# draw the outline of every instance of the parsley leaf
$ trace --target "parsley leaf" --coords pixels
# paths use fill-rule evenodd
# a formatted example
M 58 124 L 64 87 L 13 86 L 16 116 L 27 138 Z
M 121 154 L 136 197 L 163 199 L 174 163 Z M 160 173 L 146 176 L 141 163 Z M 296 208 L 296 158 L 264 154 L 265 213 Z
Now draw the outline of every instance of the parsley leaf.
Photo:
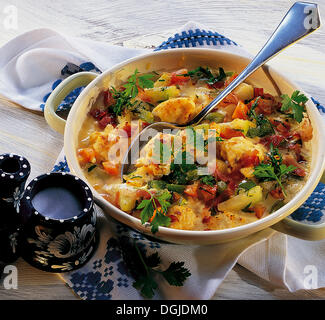
M 272 144 L 270 146 L 270 152 L 268 155 L 270 160 L 266 163 L 262 163 L 255 167 L 254 174 L 256 177 L 263 181 L 276 181 L 282 190 L 284 195 L 286 196 L 286 193 L 282 184 L 282 179 L 288 174 L 297 168 L 292 165 L 287 166 L 284 164 L 282 164 L 282 157 L 277 148 L 274 148 Z
M 216 185 L 217 182 L 216 182 L 215 178 L 211 175 L 204 175 L 206 176 L 202 176 L 200 179 L 201 182 L 206 185 L 212 186 L 212 187 Z
M 154 86 L 154 81 L 150 80 L 155 76 L 152 74 L 145 74 L 143 75 L 138 77 L 138 82 L 140 87 L 143 88 L 153 88 Z
M 172 262 L 169 267 L 165 271 L 161 272 L 161 274 L 170 285 L 177 286 L 183 286 L 183 285 L 185 281 L 191 274 L 188 269 L 184 268 L 184 262 Z
M 118 244 L 122 253 L 124 262 L 135 281 L 134 280 L 133 286 L 140 291 L 143 296 L 150 299 L 154 297 L 155 291 L 158 287 L 155 276 L 161 276 L 172 286 L 182 286 L 186 280 L 191 274 L 189 270 L 184 267 L 184 262 L 172 262 L 166 270 L 159 270 L 161 260 L 157 252 L 147 256 L 146 250 L 137 245 L 136 241 L 131 242 L 127 237 L 120 237 Z
M 142 209 L 140 215 L 141 223 L 143 224 L 150 221 L 151 229 L 152 234 L 158 231 L 159 226 L 169 226 L 171 220 L 167 215 L 168 208 L 171 204 L 167 200 L 171 199 L 171 195 L 167 190 L 159 195 L 152 196 L 151 199 L 146 199 L 142 200 L 140 204 L 137 207 L 137 209 Z
M 189 71 L 186 75 L 181 75 L 184 76 L 189 76 L 192 78 L 199 79 L 203 80 L 209 84 L 214 84 L 215 82 L 222 81 L 227 77 L 227 75 L 224 70 L 224 69 L 220 67 L 219 70 L 219 72 L 217 76 L 214 76 L 208 67 L 205 68 L 201 66 L 199 66 L 199 67 L 193 70 Z
M 285 112 L 289 110 L 293 111 L 292 112 L 292 116 L 297 122 L 301 122 L 303 118 L 303 113 L 305 110 L 305 104 L 308 100 L 308 99 L 304 94 L 300 93 L 301 92 L 297 90 L 292 93 L 291 97 L 290 97 L 286 94 L 285 94 L 281 96 L 282 100 L 282 104 L 281 111 Z
M 137 68 L 132 75 L 128 79 L 126 83 L 121 86 L 125 89 L 123 91 L 119 91 L 112 87 L 112 95 L 116 103 L 110 107 L 117 116 L 121 115 L 122 111 L 126 108 L 133 106 L 131 99 L 134 99 L 138 94 L 138 88 L 137 84 L 142 88 L 151 88 L 154 86 L 154 82 L 150 79 L 155 76 L 151 74 L 146 74 L 139 76 Z

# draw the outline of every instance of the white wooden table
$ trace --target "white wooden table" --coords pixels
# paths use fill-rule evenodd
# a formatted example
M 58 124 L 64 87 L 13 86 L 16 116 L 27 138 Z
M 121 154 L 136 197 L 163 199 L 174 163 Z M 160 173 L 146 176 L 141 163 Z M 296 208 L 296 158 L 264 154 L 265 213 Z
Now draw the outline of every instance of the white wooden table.
M 36 0 L 0 0 L 0 46 L 22 32 L 41 27 L 53 28 L 61 33 L 128 46 L 149 47 L 160 43 L 170 32 L 191 20 L 204 24 L 227 36 L 243 46 L 253 54 L 263 45 L 282 17 L 294 1 L 288 0 L 261 1 L 249 0 L 230 0 L 226 1 L 214 0 L 108 0 L 87 1 L 71 0 L 42 1 Z M 28 158 L 32 166 L 32 177 L 50 170 L 63 145 L 62 137 L 47 126 L 41 113 L 27 111 L 0 96 L 0 153 L 9 152 L 21 154 Z M 285 51 L 270 63 L 299 84 L 310 94 L 325 104 L 325 31 L 321 30 Z M 325 289 L 291 293 L 282 288 L 277 288 L 237 265 L 229 274 L 215 294 L 214 299 L 325 299 Z M 72 291 L 66 287 L 57 275 L 41 272 L 19 259 L 16 264 L 18 271 L 18 290 L 5 290 L 0 279 L 0 299 L 77 299 Z M 17 8 L 18 18 L 18 28 L 14 30 L 5 30 L 6 7 L 13 4 Z M 319 4 L 325 22 L 325 0 L 313 0 Z

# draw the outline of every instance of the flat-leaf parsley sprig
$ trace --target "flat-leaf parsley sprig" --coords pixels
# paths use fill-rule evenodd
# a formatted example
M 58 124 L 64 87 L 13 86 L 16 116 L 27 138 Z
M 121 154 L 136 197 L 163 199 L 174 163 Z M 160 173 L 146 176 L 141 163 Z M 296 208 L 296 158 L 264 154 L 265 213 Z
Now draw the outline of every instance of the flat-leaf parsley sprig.
M 151 233 L 157 233 L 159 226 L 170 226 L 171 219 L 167 215 L 168 208 L 171 204 L 167 201 L 173 196 L 167 191 L 166 191 L 156 195 L 151 195 L 151 198 L 142 200 L 140 204 L 137 207 L 137 209 L 142 209 L 140 216 L 142 225 L 143 224 L 150 221 L 151 229 Z
M 172 262 L 166 270 L 162 271 L 160 268 L 161 260 L 157 252 L 147 255 L 145 250 L 138 245 L 135 240 L 132 242 L 126 237 L 122 237 L 119 242 L 125 264 L 135 281 L 133 285 L 136 289 L 140 291 L 143 296 L 150 299 L 154 296 L 155 290 L 159 287 L 155 279 L 157 276 L 161 276 L 172 286 L 182 286 L 186 280 L 191 274 L 189 270 L 184 267 L 184 262 Z
M 305 110 L 305 104 L 308 100 L 308 99 L 304 94 L 300 93 L 301 92 L 297 90 L 292 93 L 292 94 L 290 98 L 287 94 L 281 95 L 282 100 L 282 104 L 281 111 L 285 112 L 291 109 L 292 113 L 293 114 L 288 114 L 293 118 L 298 122 L 301 122 L 303 118 L 303 113 Z
M 117 116 L 121 115 L 121 113 L 125 108 L 133 106 L 131 99 L 135 98 L 138 94 L 139 90 L 138 91 L 138 86 L 143 89 L 148 88 L 153 88 L 155 82 L 151 80 L 154 76 L 153 74 L 145 74 L 138 76 L 139 72 L 138 72 L 137 68 L 134 73 L 130 76 L 125 84 L 123 84 L 123 90 L 118 91 L 113 87 L 111 87 L 112 95 L 115 101 L 115 103 L 110 107 Z
M 279 186 L 282 190 L 284 195 L 286 196 L 286 193 L 282 184 L 282 179 L 297 168 L 292 165 L 287 166 L 282 163 L 282 157 L 277 148 L 274 148 L 272 144 L 270 146 L 270 152 L 268 155 L 269 161 L 265 163 L 262 163 L 255 167 L 254 174 L 259 180 L 264 181 L 276 181 Z

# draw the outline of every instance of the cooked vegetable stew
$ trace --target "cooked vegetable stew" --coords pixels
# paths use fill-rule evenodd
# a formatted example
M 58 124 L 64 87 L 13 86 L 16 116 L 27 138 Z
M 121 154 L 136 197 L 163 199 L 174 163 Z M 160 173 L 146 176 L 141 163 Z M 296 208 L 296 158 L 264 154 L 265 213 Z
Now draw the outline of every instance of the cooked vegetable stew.
M 135 70 L 128 80 L 117 87 L 111 87 L 100 93 L 80 131 L 78 155 L 79 162 L 88 180 L 103 197 L 117 207 L 151 225 L 152 233 L 157 232 L 160 226 L 186 230 L 215 230 L 235 227 L 255 221 L 277 210 L 292 198 L 304 184 L 309 174 L 313 130 L 305 108 L 308 98 L 298 91 L 276 97 L 248 83 L 242 83 L 217 106 L 199 125 L 170 133 L 157 133 L 142 150 L 132 173 L 124 176 L 124 181 L 120 182 L 120 164 L 124 151 L 113 152 L 115 158 L 109 155 L 124 137 L 129 144 L 132 136 L 156 120 L 182 124 L 186 123 L 191 119 L 219 94 L 237 75 L 222 68 L 214 70 L 204 66 L 191 70 L 183 69 L 171 72 L 153 72 L 142 74 Z

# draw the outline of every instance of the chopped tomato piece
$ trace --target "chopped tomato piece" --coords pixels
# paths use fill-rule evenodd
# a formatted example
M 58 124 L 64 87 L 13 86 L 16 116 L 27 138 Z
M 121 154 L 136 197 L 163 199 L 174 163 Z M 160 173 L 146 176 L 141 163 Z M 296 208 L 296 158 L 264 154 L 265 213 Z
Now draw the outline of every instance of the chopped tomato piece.
M 126 133 L 128 137 L 131 137 L 131 129 L 132 129 L 130 124 L 129 123 L 125 123 L 127 124 L 123 127 L 123 129 Z
M 198 188 L 197 192 L 198 196 L 199 199 L 206 203 L 207 202 L 211 200 L 215 197 L 217 191 L 217 187 L 215 186 L 204 185 L 200 185 Z
M 244 135 L 242 131 L 236 130 L 228 127 L 224 127 L 226 128 L 223 128 L 220 134 L 221 138 L 228 139 L 235 137 L 244 137 Z
M 263 205 L 259 204 L 255 205 L 252 209 L 254 210 L 255 214 L 258 219 L 262 218 L 263 215 L 266 209 Z
M 181 85 L 189 81 L 190 79 L 190 77 L 188 75 L 187 77 L 188 71 L 187 69 L 181 69 L 177 71 L 172 73 L 171 76 L 170 84 L 168 85 Z
M 237 105 L 238 101 L 238 99 L 236 95 L 232 93 L 229 94 L 220 102 L 218 106 L 220 107 L 224 107 L 230 104 L 234 104 Z
M 198 197 L 198 184 L 194 184 L 186 186 L 185 191 L 184 189 L 184 193 L 191 197 L 196 198 Z
M 203 216 L 202 223 L 204 223 L 206 224 L 210 222 L 211 218 L 211 216 L 205 216 L 204 218 Z
M 263 96 L 264 90 L 263 88 L 254 88 L 254 97 Z
M 246 104 L 241 101 L 239 101 L 236 107 L 232 116 L 232 119 L 240 119 L 247 120 L 248 118 L 247 114 L 249 110 Z
M 141 189 L 140 189 L 136 191 L 136 195 L 141 198 L 146 199 L 146 200 L 151 199 L 151 194 L 145 190 Z
M 240 168 L 249 167 L 254 167 L 258 165 L 259 165 L 260 161 L 258 156 L 258 152 L 257 150 L 253 150 L 246 153 L 240 158 L 239 162 L 239 166 Z
M 80 163 L 84 164 L 88 163 L 92 163 L 96 162 L 95 153 L 95 151 L 91 148 L 83 148 L 78 150 L 78 159 Z
M 282 199 L 283 201 L 284 197 L 284 196 L 281 188 L 279 187 L 277 188 L 276 188 L 270 191 L 271 196 L 276 199 Z
M 228 86 L 238 75 L 239 74 L 234 74 L 226 80 L 224 84 L 226 86 Z
M 170 216 L 171 222 L 178 222 L 179 221 L 178 218 L 174 215 L 170 215 L 169 218 Z
M 118 165 L 107 161 L 108 162 L 103 162 L 102 164 L 105 171 L 109 174 L 115 176 L 119 174 L 119 167 Z

